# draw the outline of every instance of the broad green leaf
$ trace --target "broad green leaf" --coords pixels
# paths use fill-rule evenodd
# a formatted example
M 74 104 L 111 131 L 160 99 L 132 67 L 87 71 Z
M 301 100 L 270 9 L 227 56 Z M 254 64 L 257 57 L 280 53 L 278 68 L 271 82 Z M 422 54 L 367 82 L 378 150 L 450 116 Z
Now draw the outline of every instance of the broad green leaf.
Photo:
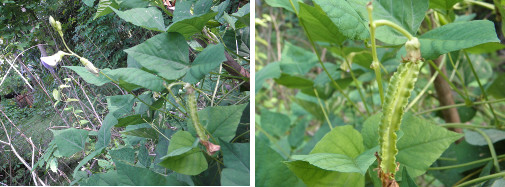
M 146 147 L 147 146 L 141 145 L 139 149 L 138 157 L 137 155 L 139 161 L 144 167 L 149 168 L 151 164 L 151 160 L 149 154 L 149 152 Z
M 166 176 L 153 171 L 149 169 L 135 166 L 126 163 L 120 162 L 115 162 L 118 172 L 118 174 L 121 174 L 127 177 L 134 185 L 139 186 L 175 186 L 188 185 L 184 183 L 179 181 L 174 175 Z
M 366 152 L 364 156 L 361 157 L 359 163 L 352 160 L 358 158 L 364 151 L 363 140 L 361 134 L 350 125 L 336 127 L 322 138 L 316 145 L 309 155 L 310 156 L 302 156 L 302 159 L 311 158 L 306 161 L 296 161 L 287 163 L 289 168 L 309 186 L 313 186 L 317 185 L 324 186 L 340 186 L 344 185 L 353 186 L 362 186 L 364 183 L 364 177 L 360 174 L 350 174 L 333 171 L 328 171 L 329 168 L 335 169 L 340 164 L 343 168 L 337 169 L 340 171 L 364 173 L 369 165 L 373 163 L 373 149 Z M 330 158 L 337 164 L 331 166 L 327 165 L 324 160 Z M 349 176 L 353 180 L 346 180 Z M 310 155 L 314 155 L 317 154 L 313 159 Z M 326 165 L 325 168 L 321 169 L 322 165 Z M 351 168 L 350 165 L 356 165 Z M 348 164 L 350 160 L 352 164 Z
M 352 158 L 346 155 L 341 154 L 327 153 L 318 153 L 306 155 L 297 155 L 291 156 L 293 160 L 309 162 L 312 165 L 327 171 L 335 171 L 348 173 L 352 173 L 354 172 L 362 174 L 364 176 L 369 166 L 374 162 L 376 158 L 375 158 L 374 154 L 377 149 L 371 149 L 371 151 L 364 152 L 367 153 L 356 158 Z
M 83 0 L 83 3 L 88 6 L 91 7 L 93 7 L 93 5 L 95 1 L 96 0 Z
M 242 23 L 246 26 L 249 26 L 250 24 L 250 3 L 246 3 L 248 4 L 243 5 L 238 11 L 232 14 L 232 16 L 233 16 L 239 20 Z
M 177 21 L 192 17 L 191 9 L 193 5 L 193 2 L 191 1 L 181 1 L 176 3 L 174 12 L 173 13 L 173 17 L 172 21 L 174 22 L 178 22 Z
M 122 95 L 108 96 L 106 97 L 109 111 L 109 113 L 113 114 L 114 117 L 120 117 L 131 112 L 134 100 L 134 96 L 129 94 L 127 95 Z
M 210 12 L 212 13 L 202 14 L 204 15 L 195 16 L 181 20 L 175 22 L 166 28 L 166 32 L 177 32 L 181 34 L 186 38 L 190 37 L 194 34 L 201 32 L 206 23 L 215 16 L 217 15 L 217 12 Z
M 301 89 L 306 88 L 312 88 L 314 83 L 313 81 L 305 78 L 301 76 L 287 74 L 283 73 L 282 75 L 281 73 L 281 77 L 274 79 L 276 83 L 287 87 L 288 88 L 297 88 Z
M 195 15 L 199 15 L 204 14 L 210 11 L 211 6 L 212 8 L 213 2 L 214 1 L 203 0 L 199 0 L 195 3 L 194 8 L 194 10 L 193 11 Z
M 164 90 L 163 81 L 160 77 L 139 69 L 135 68 L 118 68 L 106 73 L 110 77 L 116 81 L 120 82 L 120 85 L 121 86 L 130 91 L 139 87 L 143 87 L 155 91 L 160 92 Z M 126 87 L 121 84 L 123 81 L 128 83 Z
M 207 107 L 197 112 L 201 123 L 204 127 L 208 133 L 209 133 L 215 138 L 219 138 L 227 142 L 231 141 L 235 137 L 235 133 L 239 124 L 243 111 L 248 104 L 240 104 L 242 105 L 219 106 Z M 191 120 L 188 120 L 188 131 L 192 134 L 196 136 L 196 132 L 193 124 Z
M 412 179 L 408 173 L 407 169 L 405 168 L 407 167 L 403 167 L 402 174 L 402 181 L 400 181 L 399 185 L 403 187 L 417 187 L 417 185 L 413 179 Z
M 316 0 L 315 2 L 320 6 L 337 27 L 339 32 L 348 38 L 362 40 L 369 38 L 368 26 L 369 22 L 366 7 L 369 1 L 365 0 L 356 0 L 352 1 L 338 0 Z M 373 1 L 373 14 L 374 20 L 384 19 L 391 21 L 404 28 L 413 35 L 415 35 L 421 23 L 428 8 L 428 0 L 404 0 L 400 1 L 390 0 Z M 376 31 L 376 38 L 388 44 L 402 44 L 406 41 L 405 37 L 389 27 L 378 27 Z
M 259 187 L 282 186 L 299 187 L 304 186 L 302 182 L 290 171 L 287 166 L 281 162 L 284 160 L 280 154 L 270 148 L 264 141 L 260 140 L 261 141 L 256 141 L 255 156 L 255 185 Z M 273 173 L 277 177 L 271 177 Z M 258 138 L 255 139 L 258 140 Z
M 156 156 L 155 157 L 153 162 L 154 166 L 154 170 L 160 172 L 165 170 L 165 168 L 159 165 L 157 164 L 162 161 L 161 158 L 168 154 L 167 153 L 169 142 L 169 141 L 171 141 L 166 138 L 171 138 L 172 134 L 173 134 L 176 132 L 170 129 L 161 129 L 161 132 L 164 134 L 159 134 L 158 137 L 158 143 L 156 144 L 155 151 Z
M 429 7 L 431 8 L 444 10 L 448 10 L 452 9 L 455 4 L 464 0 L 429 0 Z
M 187 71 L 189 64 L 189 47 L 182 35 L 177 33 L 161 33 L 134 47 L 125 50 L 125 52 L 132 56 L 137 62 L 145 68 L 156 73 L 160 76 L 169 80 L 174 80 L 183 76 Z
M 278 7 L 283 8 L 291 12 L 295 12 L 293 9 L 293 7 L 289 0 L 265 0 L 266 3 L 272 7 Z M 303 0 L 292 0 L 294 7 L 295 5 L 296 11 L 297 13 L 299 9 L 299 2 L 303 2 Z
M 117 170 L 109 170 L 108 172 L 104 173 L 99 173 L 91 175 L 90 177 L 79 182 L 80 186 L 131 186 L 136 185 L 124 175 L 118 174 Z
M 314 102 L 299 98 L 292 98 L 291 100 L 295 103 L 302 107 L 303 109 L 311 114 L 317 119 L 324 122 L 325 118 L 319 104 Z
M 116 0 L 116 1 L 122 9 L 123 8 L 129 9 L 134 8 L 144 8 L 148 6 L 150 0 Z
M 296 46 L 286 41 L 283 49 L 280 63 L 280 67 L 283 73 L 303 75 L 307 73 L 318 61 L 316 55 L 312 51 L 308 51 L 302 48 Z
M 185 131 L 179 131 L 172 136 L 167 152 L 168 153 L 165 157 L 161 158 L 163 160 L 158 164 L 164 167 L 172 170 L 179 173 L 187 175 L 197 175 L 206 170 L 207 170 L 208 166 L 206 159 L 201 150 L 194 147 L 195 139 L 189 132 Z M 187 151 L 180 151 L 185 150 Z
M 209 45 L 201 52 L 200 52 L 191 65 L 186 75 L 183 80 L 183 81 L 194 84 L 198 82 L 199 80 L 203 78 L 213 70 L 220 66 L 223 61 L 226 61 L 226 58 L 224 54 L 224 47 L 221 43 L 216 45 Z
M 99 131 L 98 132 L 98 139 L 95 145 L 95 148 L 96 150 L 107 147 L 109 145 L 111 138 L 111 130 L 118 122 L 116 118 L 114 117 L 112 113 L 109 113 L 104 119 Z
M 133 148 L 128 148 L 127 147 L 123 148 L 114 150 L 110 150 L 109 154 L 115 163 L 120 162 L 130 164 L 134 164 L 135 162 L 135 150 L 131 149 Z
M 344 126 L 339 126 L 334 128 L 319 141 L 311 152 L 311 154 L 318 153 L 327 153 L 342 154 L 352 158 L 355 158 L 361 154 L 365 149 L 363 145 L 363 139 L 361 134 L 350 125 L 346 125 Z
M 99 74 L 99 76 L 97 76 L 94 74 L 89 72 L 85 67 L 77 66 L 62 66 L 64 67 L 72 70 L 75 72 L 88 83 L 98 86 L 101 86 L 107 83 L 112 81 L 102 74 Z M 109 69 L 105 69 L 101 71 L 107 72 L 111 70 Z
M 314 2 L 321 7 L 326 14 L 333 22 L 337 27 L 339 32 L 345 36 L 350 39 L 357 40 L 363 40 L 369 38 L 368 23 L 368 16 L 366 10 L 366 4 L 369 2 L 365 0 L 345 1 L 347 0 L 315 0 Z
M 505 90 L 505 74 L 501 74 L 495 79 L 487 89 L 487 93 L 497 99 L 500 99 L 505 98 L 505 92 L 502 91 Z
M 300 8 L 299 17 L 303 22 L 307 30 L 307 34 L 309 35 L 312 40 L 333 43 L 337 44 L 341 44 L 346 38 L 340 33 L 338 29 L 335 25 L 326 14 L 319 6 L 313 7 L 299 1 Z
M 442 127 L 435 125 L 428 121 L 414 116 L 410 113 L 406 113 L 403 118 L 401 127 L 400 128 L 404 133 L 403 138 L 398 139 L 397 147 L 399 151 L 398 155 L 396 157 L 401 166 L 406 166 L 411 177 L 416 177 L 426 172 L 427 168 L 448 148 L 451 143 L 462 137 L 462 135 L 448 130 Z M 367 148 L 378 146 L 378 129 L 381 113 L 379 113 L 372 116 L 365 121 L 363 126 L 362 133 L 363 137 L 365 138 L 364 143 Z
M 428 4 L 428 0 L 381 0 L 373 2 L 373 19 L 376 20 L 382 19 L 391 21 L 395 23 L 405 29 L 411 34 L 415 36 L 419 27 L 421 23 L 425 17 L 425 14 L 429 7 Z M 390 27 L 386 26 L 381 26 L 376 29 L 376 38 L 386 43 L 395 45 L 400 44 L 404 44 L 408 39 Z
M 286 115 L 281 113 L 273 112 L 272 112 L 265 109 L 261 110 L 261 119 L 260 124 L 261 128 L 270 134 L 277 137 L 282 137 L 289 128 L 291 124 L 290 118 Z
M 147 91 L 145 92 L 138 96 L 139 97 L 135 100 L 136 104 L 135 109 L 134 107 L 135 114 L 146 114 L 146 112 L 150 110 L 152 105 L 154 101 L 153 94 L 151 91 Z M 145 121 L 149 121 L 151 120 L 147 120 Z M 147 117 L 146 115 L 145 117 Z M 148 106 L 149 105 L 151 106 Z
M 226 21 L 226 24 L 230 25 L 233 30 L 236 30 L 237 29 L 237 25 L 240 25 L 236 23 L 238 22 L 237 21 L 238 19 L 229 15 L 230 14 L 225 13 L 224 15 L 223 13 L 222 19 Z
M 228 143 L 220 140 L 221 144 L 221 148 L 223 153 L 223 160 L 225 167 L 222 171 L 221 176 L 221 184 L 228 186 L 249 186 L 250 167 L 250 163 L 249 159 L 250 155 L 250 143 Z
M 143 128 L 139 128 L 123 131 L 121 131 L 121 134 L 146 138 L 155 140 L 157 137 L 157 132 L 153 128 L 146 124 L 147 127 Z
M 165 30 L 164 18 L 160 10 L 159 10 L 155 7 L 151 7 L 147 8 L 136 8 L 124 11 L 120 11 L 114 8 L 111 9 L 122 19 L 133 24 L 147 29 L 161 32 Z
M 264 82 L 268 79 L 274 78 L 278 78 L 281 76 L 280 67 L 280 63 L 278 62 L 272 62 L 274 63 L 270 63 L 264 67 L 260 70 L 256 72 L 255 77 L 255 84 L 256 82 L 255 90 L 256 94 L 263 86 Z
M 143 117 L 142 115 L 138 114 L 134 115 L 128 116 L 127 117 L 121 118 L 118 119 L 118 123 L 114 126 L 117 127 L 125 127 L 131 125 L 136 125 L 149 122 L 152 120 L 150 117 Z
M 468 130 L 464 129 L 465 141 L 472 145 L 476 145 L 481 146 L 488 145 L 487 141 L 485 139 L 480 133 L 470 130 Z M 504 139 L 505 139 L 505 131 L 494 129 L 482 129 L 483 132 L 488 136 L 492 143 L 495 143 Z
M 302 145 L 304 139 L 305 131 L 308 125 L 309 125 L 309 121 L 307 117 L 306 117 L 296 122 L 296 123 L 294 127 L 290 130 L 290 133 L 288 137 L 288 141 L 290 145 L 292 148 L 296 148 Z
M 127 67 L 130 68 L 135 68 L 140 69 L 143 67 L 130 55 L 128 55 L 127 58 Z
M 228 7 L 228 6 L 230 2 L 230 0 L 227 0 L 223 1 L 217 6 L 212 7 L 211 10 L 215 11 L 213 12 L 218 12 L 218 13 L 215 18 L 217 20 L 222 17 Z
M 65 157 L 69 157 L 76 153 L 76 152 L 83 151 L 85 148 L 86 140 L 87 142 L 88 131 L 80 129 L 70 128 L 69 129 L 61 130 L 50 130 L 52 131 L 54 135 L 54 139 L 53 140 L 57 146 L 57 148 L 61 155 Z
M 505 45 L 502 44 L 497 42 L 491 42 L 482 44 L 469 48 L 465 49 L 466 52 L 477 54 L 488 53 L 492 53 L 505 48 Z
M 292 161 L 290 162 L 286 162 L 287 167 L 296 174 L 299 178 L 303 180 L 306 186 L 317 187 L 337 187 L 360 186 L 365 186 L 365 182 L 364 178 L 361 174 L 357 173 L 342 173 L 334 171 L 327 171 L 312 165 L 307 162 L 301 161 Z
M 505 186 L 505 179 L 501 178 L 499 178 L 493 181 L 492 182 L 491 187 L 496 187 Z
M 95 19 L 102 16 L 106 15 L 113 12 L 113 11 L 111 8 L 111 7 L 116 9 L 120 7 L 119 6 L 116 2 L 115 0 L 100 0 L 100 1 L 98 5 L 97 11 L 93 19 Z
M 451 23 L 435 29 L 428 32 L 419 37 L 421 48 L 422 57 L 428 60 L 437 58 L 441 55 L 449 52 L 472 47 L 489 42 L 499 42 L 499 41 L 495 32 L 494 24 L 492 22 L 485 20 L 475 20 L 477 21 L 461 22 Z M 405 54 L 405 52 L 400 52 L 401 54 Z

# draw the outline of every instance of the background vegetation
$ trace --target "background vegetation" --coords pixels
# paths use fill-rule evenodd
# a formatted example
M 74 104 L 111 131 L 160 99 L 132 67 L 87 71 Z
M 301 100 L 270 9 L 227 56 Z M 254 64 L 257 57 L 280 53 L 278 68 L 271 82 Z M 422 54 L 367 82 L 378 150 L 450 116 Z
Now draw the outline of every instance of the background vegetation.
M 377 162 L 364 169 L 362 175 L 348 169 L 340 173 L 336 170 L 316 168 L 308 164 L 297 169 L 295 165 L 304 156 L 331 150 L 335 153 L 358 156 L 360 152 L 354 153 L 352 144 L 364 144 L 360 151 L 372 148 L 377 139 L 376 128 L 367 128 L 379 124 L 382 105 L 377 80 L 381 79 L 385 93 L 390 77 L 405 56 L 402 50 L 403 43 L 395 43 L 393 36 L 379 38 L 377 50 L 382 76 L 378 78 L 371 65 L 373 59 L 368 29 L 368 20 L 365 7 L 369 1 L 332 1 L 320 0 L 311 1 L 297 0 L 289 1 L 267 0 L 256 3 L 256 110 L 256 186 L 290 185 L 295 186 L 354 186 L 359 183 L 368 186 L 381 186 L 377 179 Z M 416 148 L 401 150 L 397 158 L 401 164 L 396 179 L 406 186 L 408 181 L 402 172 L 405 165 L 417 186 L 445 186 L 477 184 L 486 186 L 503 184 L 504 153 L 505 133 L 503 128 L 505 107 L 502 91 L 504 87 L 503 45 L 499 41 L 503 42 L 503 1 L 460 1 L 431 0 L 427 1 L 411 1 L 420 4 L 426 4 L 426 13 L 420 5 L 413 9 L 420 21 L 419 29 L 409 30 L 414 36 L 421 36 L 439 27 L 463 24 L 472 20 L 491 20 L 494 24 L 487 33 L 495 42 L 484 41 L 481 28 L 465 27 L 454 30 L 454 36 L 466 36 L 459 39 L 450 38 L 450 31 L 429 35 L 435 40 L 442 38 L 446 39 L 442 45 L 428 45 L 427 50 L 441 50 L 442 57 L 424 54 L 425 61 L 406 110 L 399 142 L 418 142 L 420 146 L 428 144 L 429 132 L 441 135 L 439 140 L 433 140 L 432 145 L 420 149 Z M 378 9 L 388 15 L 395 15 L 403 1 L 377 1 L 373 4 L 389 4 L 393 9 Z M 360 21 L 364 21 L 367 33 L 359 36 Z M 365 10 L 355 17 L 345 17 L 346 14 L 355 10 Z M 482 43 L 465 47 L 464 40 L 474 40 Z M 425 127 L 410 132 L 408 125 Z M 455 47 L 451 47 L 451 40 L 463 40 Z M 389 19 L 398 24 L 399 17 Z M 431 63 L 436 64 L 440 72 L 435 69 Z M 444 130 L 457 131 L 460 135 Z M 413 119 L 423 121 L 421 125 Z M 351 125 L 353 129 L 347 129 L 346 125 Z M 344 12 L 345 7 L 352 11 Z M 269 175 L 276 172 L 275 178 Z
M 37 1 L 25 0 L 17 1 L 1 0 L 0 8 L 0 95 L 4 96 L 13 93 L 33 97 L 32 104 L 20 107 L 16 99 L 2 98 L 0 106 L 0 120 L 2 127 L 0 134 L 0 185 L 125 185 L 154 184 L 141 182 L 154 181 L 164 185 L 216 185 L 227 184 L 244 185 L 244 177 L 248 177 L 249 123 L 248 110 L 249 86 L 249 5 L 247 1 L 234 0 L 198 1 L 193 0 L 172 2 L 159 0 L 133 0 L 129 1 L 109 0 L 55 0 Z M 218 153 L 212 156 L 205 153 L 205 146 L 194 144 L 192 151 L 202 155 L 203 163 L 210 169 L 190 174 L 173 168 L 169 169 L 159 166 L 160 158 L 167 155 L 168 140 L 177 131 L 191 132 L 190 137 L 195 137 L 188 111 L 175 108 L 186 108 L 190 103 L 182 86 L 175 86 L 169 91 L 162 86 L 181 81 L 183 77 L 168 79 L 143 66 L 143 62 L 134 60 L 135 55 L 128 55 L 124 50 L 132 48 L 165 31 L 152 29 L 129 18 L 131 11 L 147 10 L 160 13 L 158 18 L 153 14 L 142 18 L 159 20 L 169 26 L 179 21 L 193 27 L 189 31 L 185 27 L 170 30 L 186 36 L 180 51 L 187 51 L 188 63 L 192 63 L 209 44 L 223 46 L 226 52 L 217 55 L 221 60 L 215 65 L 200 69 L 201 77 L 190 81 L 193 88 L 197 89 L 197 109 L 199 115 L 208 115 L 208 111 L 220 111 L 219 107 L 229 110 L 234 107 L 232 121 L 213 122 L 225 138 L 215 134 L 216 128 L 207 133 L 214 143 L 222 146 Z M 137 72 L 146 72 L 160 80 L 155 90 L 143 83 L 119 83 L 119 79 L 98 83 L 89 80 L 94 77 L 83 68 L 78 58 L 66 57 L 53 70 L 44 67 L 39 58 L 69 50 L 89 60 L 98 68 L 105 71 L 101 74 L 114 78 L 107 70 L 117 70 L 116 76 L 126 69 L 133 69 Z M 49 25 L 49 15 L 62 23 L 63 38 Z M 141 170 L 151 174 L 146 179 L 132 178 L 127 172 L 132 170 Z M 113 128 L 109 122 L 113 119 L 131 123 Z M 242 172 L 239 184 L 235 179 L 229 179 L 228 174 Z M 77 150 L 62 146 L 73 142 L 79 145 Z M 240 150 L 248 153 L 230 157 L 229 153 Z M 61 66 L 74 66 L 85 71 L 75 71 Z M 205 116 L 200 116 L 206 127 L 210 120 Z M 242 168 L 231 167 L 234 158 Z M 219 125 L 227 125 L 227 132 L 220 131 Z M 108 5 L 120 12 L 128 12 L 118 16 Z M 172 54 L 166 49 L 159 49 L 158 53 Z M 104 140 L 103 148 L 97 145 L 99 140 Z M 118 156 L 134 160 L 116 160 Z M 143 78 L 130 73 L 131 78 Z M 118 105 L 125 110 L 116 112 Z M 123 161 L 130 166 L 117 165 Z M 168 96 L 168 92 L 175 91 L 175 95 Z M 74 139 L 62 141 L 66 136 Z M 164 70 L 163 66 L 159 66 L 157 70 Z M 106 133 L 102 138 L 98 132 Z M 154 102 L 158 108 L 151 107 Z M 116 181 L 117 177 L 125 180 Z

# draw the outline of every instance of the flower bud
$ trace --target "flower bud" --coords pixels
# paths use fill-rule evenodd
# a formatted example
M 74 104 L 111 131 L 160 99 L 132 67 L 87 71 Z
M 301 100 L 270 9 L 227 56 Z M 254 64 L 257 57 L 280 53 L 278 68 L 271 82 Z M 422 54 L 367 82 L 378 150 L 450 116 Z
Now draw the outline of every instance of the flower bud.
M 82 58 L 81 56 L 80 61 L 84 66 L 85 66 L 87 70 L 96 75 L 98 75 L 99 71 L 99 69 L 94 66 L 90 61 L 85 58 Z
M 56 24 L 56 22 L 52 16 L 49 17 L 49 22 L 51 26 L 55 29 L 57 29 Z
M 415 62 L 418 60 L 422 59 L 420 49 L 420 43 L 418 39 L 414 37 L 413 39 L 409 40 L 405 43 L 405 48 L 407 52 L 406 60 L 410 61 Z
M 62 31 L 61 22 L 57 21 L 56 22 L 56 28 L 58 32 Z

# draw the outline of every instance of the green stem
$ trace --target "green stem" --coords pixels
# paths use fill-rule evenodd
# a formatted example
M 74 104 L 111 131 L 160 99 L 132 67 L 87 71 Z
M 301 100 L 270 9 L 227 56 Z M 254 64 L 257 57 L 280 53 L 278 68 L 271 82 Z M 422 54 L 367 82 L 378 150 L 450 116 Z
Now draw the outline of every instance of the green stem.
M 160 131 L 154 124 L 149 122 L 143 118 L 141 117 L 144 122 L 148 123 L 151 127 L 165 138 L 166 138 L 167 141 L 170 141 L 170 139 L 161 132 Z
M 227 74 L 221 73 L 210 72 L 209 74 L 216 75 L 223 77 L 226 77 L 236 79 L 241 79 L 245 81 L 249 80 L 248 78 L 236 76 L 231 75 Z
M 375 20 L 377 21 L 373 21 L 373 26 L 377 27 L 384 26 L 388 26 L 398 31 L 403 35 L 409 40 L 411 40 L 415 37 L 412 35 L 406 30 L 400 26 L 396 24 L 395 23 L 388 20 Z
M 330 130 L 333 128 L 325 109 L 320 100 L 320 97 L 319 96 L 316 88 L 314 88 L 314 92 L 316 96 L 318 103 L 320 106 L 324 116 L 330 128 Z
M 241 85 L 245 83 L 245 81 L 243 81 L 241 82 L 226 93 L 225 95 L 221 96 L 221 97 L 216 103 L 217 105 L 221 103 L 224 99 L 236 89 L 240 88 Z
M 494 164 L 496 172 L 500 172 L 500 167 L 498 162 L 498 158 L 497 158 L 495 149 L 493 143 L 487 134 L 485 133 L 481 130 L 477 128 L 473 129 L 471 129 L 477 132 L 483 136 L 487 143 L 490 150 L 491 155 L 493 159 Z
M 438 125 L 445 128 L 461 128 L 472 129 L 476 128 L 489 129 L 498 129 L 494 126 L 484 126 L 476 125 L 472 125 L 461 123 L 448 123 L 444 124 Z
M 419 115 L 435 111 L 442 110 L 450 108 L 453 108 L 466 106 L 468 105 L 464 103 L 460 103 L 462 104 L 459 104 L 443 106 L 432 109 L 427 110 L 422 112 L 416 113 L 416 115 Z M 496 103 L 505 101 L 505 99 L 498 99 L 496 100 L 489 101 L 473 102 L 472 105 L 474 105 L 472 106 L 481 104 Z
M 500 172 L 502 173 L 497 173 L 490 175 L 486 175 L 488 176 L 481 177 L 468 181 L 464 183 L 462 183 L 454 187 L 461 187 L 466 186 L 471 184 L 480 182 L 495 178 L 501 177 L 505 177 L 505 172 Z
M 485 2 L 481 1 L 469 0 L 465 0 L 462 2 L 470 4 L 474 4 L 480 6 L 494 11 L 495 10 L 495 6 L 492 4 Z
M 429 170 L 445 170 L 459 168 L 468 166 L 478 164 L 487 162 L 493 160 L 493 159 L 494 158 L 490 157 L 488 158 L 477 160 L 474 161 L 461 164 L 453 165 L 449 166 L 435 167 L 431 167 L 427 169 Z M 502 159 L 500 158 L 505 158 L 505 154 L 501 154 L 503 155 L 500 155 L 496 158 Z
M 349 69 L 349 72 L 353 80 L 353 81 L 358 89 L 358 92 L 362 101 L 366 111 L 369 116 L 370 114 L 370 113 L 366 100 L 362 91 L 362 88 L 355 76 L 352 70 L 351 69 L 351 65 L 348 59 L 349 58 L 346 58 L 344 53 L 341 49 L 340 51 L 341 51 L 344 58 L 344 62 L 342 63 L 346 63 Z M 352 59 L 353 59 L 355 54 L 354 52 L 350 54 L 351 58 Z
M 464 50 L 465 57 L 466 57 L 473 74 L 479 86 L 484 97 L 484 101 L 488 101 L 488 97 L 486 92 L 483 87 L 477 74 L 474 67 L 473 66 L 471 59 L 469 57 L 467 52 L 465 51 Z M 501 127 L 501 124 L 500 124 L 497 116 L 491 104 L 488 104 L 488 105 L 495 120 L 495 125 L 499 127 Z
M 458 78 L 462 84 L 461 85 L 465 94 L 466 98 L 470 98 L 469 93 L 464 80 L 463 77 L 459 71 L 457 71 L 457 67 L 458 68 L 454 63 L 454 61 L 453 61 L 451 56 L 449 52 L 448 57 L 449 55 L 449 59 L 451 63 L 451 64 L 454 68 L 453 70 Z M 452 79 L 450 79 L 448 80 L 452 82 Z
M 375 32 L 376 26 L 373 20 L 372 14 L 373 8 L 372 4 L 370 3 L 367 7 L 368 14 L 370 27 L 371 41 L 372 47 L 371 45 L 372 50 L 372 54 L 373 60 L 371 66 L 374 70 L 376 76 L 376 80 L 378 85 L 381 102 L 381 106 L 383 105 L 385 98 L 384 100 L 384 95 L 382 82 L 382 78 L 380 66 L 380 62 L 378 59 L 376 47 L 377 47 L 375 37 Z

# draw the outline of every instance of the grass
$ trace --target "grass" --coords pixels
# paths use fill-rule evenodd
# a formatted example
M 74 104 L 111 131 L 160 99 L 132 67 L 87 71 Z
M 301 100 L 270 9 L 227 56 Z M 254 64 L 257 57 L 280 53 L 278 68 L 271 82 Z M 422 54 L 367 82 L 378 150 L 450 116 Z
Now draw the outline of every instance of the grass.
M 63 123 L 57 114 L 49 115 L 43 115 L 44 108 L 19 108 L 11 101 L 5 101 L 5 100 L 0 103 L 2 109 L 22 133 L 21 133 L 3 116 L 0 118 L 7 129 L 11 138 L 12 143 L 18 152 L 27 162 L 31 162 L 32 147 L 21 134 L 24 134 L 27 138 L 31 138 L 34 144 L 37 148 L 35 152 L 38 160 L 39 154 L 39 150 L 42 154 L 54 135 L 49 130 L 49 126 L 58 126 Z M 31 178 L 30 174 L 13 153 L 10 147 L 2 145 L 0 145 L 0 173 L 0 182 L 10 185 L 25 185 L 30 184 Z M 3 128 L 0 132 L 0 140 L 7 141 Z

